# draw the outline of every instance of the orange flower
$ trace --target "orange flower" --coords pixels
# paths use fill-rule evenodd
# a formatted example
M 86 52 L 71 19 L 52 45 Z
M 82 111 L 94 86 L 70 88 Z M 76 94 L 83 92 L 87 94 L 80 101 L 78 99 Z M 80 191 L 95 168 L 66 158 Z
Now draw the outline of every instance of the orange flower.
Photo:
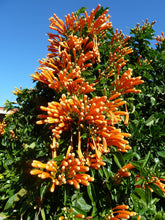
M 150 181 L 149 181 L 146 183 L 145 184 L 143 187 L 144 190 L 146 186 L 147 187 L 149 188 L 152 193 L 153 191 L 153 189 L 147 184 L 152 183 L 153 183 L 159 187 L 165 195 L 165 184 L 160 181 L 165 181 L 165 179 L 164 178 L 160 178 L 153 176 L 152 176 Z M 145 179 L 145 178 L 138 175 L 136 177 L 136 181 L 140 180 L 138 179 L 140 178 Z M 141 185 L 136 185 L 137 188 L 141 188 Z
M 30 174 L 33 175 L 38 175 L 39 178 L 43 179 L 50 178 L 52 181 L 52 185 L 50 189 L 51 192 L 54 192 L 55 188 L 56 185 L 60 185 L 68 183 L 68 184 L 73 185 L 77 189 L 79 189 L 81 184 L 88 186 L 90 181 L 91 182 L 95 180 L 88 174 L 85 173 L 89 171 L 89 166 L 84 166 L 84 163 L 82 162 L 77 158 L 75 158 L 75 154 L 74 153 L 70 153 L 71 148 L 69 146 L 69 150 L 68 150 L 66 155 L 61 162 L 59 166 L 58 166 L 56 161 L 48 161 L 47 163 L 43 163 L 39 161 L 35 160 L 32 162 L 32 166 L 37 169 L 30 170 Z
M 106 96 L 98 97 L 97 96 L 91 99 L 84 95 L 84 100 L 79 99 L 75 96 L 73 96 L 69 99 L 63 94 L 59 102 L 54 102 L 48 103 L 48 107 L 41 106 L 42 111 L 47 111 L 48 115 L 39 115 L 38 117 L 42 119 L 36 123 L 41 124 L 47 123 L 51 124 L 50 128 L 52 129 L 53 135 L 56 138 L 60 138 L 60 135 L 63 131 L 70 130 L 73 125 L 82 126 L 83 128 L 83 124 L 89 124 L 91 132 L 91 136 L 97 137 L 101 140 L 105 142 L 108 147 L 112 145 L 117 147 L 117 151 L 125 152 L 132 147 L 128 146 L 128 141 L 123 138 L 130 137 L 130 134 L 125 133 L 121 133 L 121 129 L 116 129 L 113 125 L 121 121 L 123 116 L 127 116 L 129 113 L 122 111 L 116 111 L 120 106 L 126 103 L 120 99 L 112 100 L 121 94 L 118 93 L 108 100 Z M 100 150 L 104 153 L 108 150 Z
M 0 122 L 0 135 L 4 135 L 5 133 L 5 128 L 7 125 L 5 121 L 3 120 L 4 121 Z
M 74 209 L 73 208 L 65 207 L 62 209 L 62 211 L 64 214 L 64 216 L 60 216 L 59 219 L 59 220 L 70 219 L 78 219 L 76 218 L 81 219 L 94 219 L 90 216 L 88 216 L 84 217 L 86 216 L 82 214 L 76 214 L 74 213 Z
M 12 91 L 13 94 L 15 95 L 22 94 L 22 90 L 21 92 L 22 88 L 21 86 L 19 90 L 17 87 L 14 87 L 16 91 Z
M 115 207 L 111 210 L 109 210 L 111 211 L 107 214 L 105 219 L 108 220 L 117 220 L 124 219 L 128 219 L 132 216 L 135 216 L 136 214 L 136 213 L 132 211 L 129 211 L 126 209 L 130 208 L 126 205 L 120 205 Z
M 161 31 L 161 36 L 157 35 L 157 37 L 155 38 L 157 41 L 158 42 L 154 44 L 156 45 L 160 45 L 165 39 L 164 33 L 162 32 Z
M 56 31 L 61 35 L 65 37 L 66 36 L 68 31 L 72 31 L 73 33 L 77 33 L 79 30 L 81 35 L 82 34 L 82 30 L 85 24 L 87 24 L 88 28 L 87 33 L 88 31 L 88 35 L 93 34 L 100 34 L 104 31 L 112 26 L 111 22 L 109 22 L 109 16 L 105 17 L 108 12 L 108 10 L 104 11 L 99 17 L 98 19 L 94 21 L 95 15 L 98 10 L 99 10 L 100 6 L 99 4 L 94 11 L 94 8 L 91 12 L 89 16 L 88 15 L 86 11 L 85 14 L 86 18 L 80 17 L 80 19 L 72 13 L 71 16 L 69 13 L 66 17 L 65 15 L 65 23 L 57 17 L 58 16 L 54 14 L 54 17 L 51 17 L 50 20 L 51 21 L 50 28 Z
M 128 163 L 128 164 L 124 166 L 114 175 L 113 179 L 117 185 L 118 184 L 121 183 L 121 179 L 124 177 L 128 177 L 132 174 L 127 170 L 133 169 L 135 167 L 130 163 Z
M 102 154 L 106 152 L 106 153 L 109 151 L 105 151 L 104 146 L 103 146 L 100 144 L 95 142 L 92 136 L 92 139 L 93 143 L 91 143 L 87 146 L 86 157 L 85 156 L 86 162 L 86 164 L 91 168 L 96 169 L 100 169 L 100 166 L 104 166 L 105 164 L 105 163 L 102 158 Z M 90 150 L 90 153 L 89 151 L 89 146 L 90 144 L 91 150 L 93 150 L 94 151 L 93 155 Z
M 82 119 L 83 121 L 83 114 L 82 116 L 83 110 L 83 104 L 81 100 L 80 100 L 76 97 L 72 97 L 72 99 L 66 99 L 66 97 L 63 93 L 61 100 L 60 98 L 60 103 L 56 102 L 54 102 L 48 103 L 48 107 L 41 106 L 41 108 L 43 111 L 47 111 L 48 115 L 39 115 L 39 118 L 43 119 L 39 121 L 38 120 L 37 124 L 49 123 L 52 124 L 51 128 L 54 136 L 57 138 L 60 138 L 60 134 L 64 131 L 71 129 L 72 125 L 78 123 L 79 125 Z
M 81 76 L 80 70 L 84 70 L 92 65 L 91 61 L 95 64 L 95 60 L 100 63 L 99 40 L 99 36 L 106 33 L 104 32 L 113 25 L 108 20 L 109 16 L 105 17 L 109 10 L 104 11 L 100 17 L 95 21 L 94 20 L 96 13 L 100 7 L 99 4 L 96 9 L 91 12 L 90 16 L 88 16 L 86 11 L 85 14 L 86 18 L 79 18 L 72 13 L 72 14 L 65 17 L 65 23 L 61 20 L 54 13 L 54 17 L 50 18 L 51 23 L 50 28 L 58 32 L 57 35 L 49 33 L 49 41 L 51 45 L 47 48 L 51 53 L 48 54 L 48 58 L 44 60 L 40 61 L 41 67 L 39 68 L 40 72 L 36 72 L 35 75 L 31 75 L 34 79 L 46 84 L 50 87 L 58 91 L 66 87 L 71 94 L 75 93 L 77 90 L 74 85 L 78 86 L 79 93 L 88 93 L 94 90 L 93 85 L 88 85 L 88 82 L 84 83 L 84 80 Z M 85 38 L 80 35 L 79 37 L 75 35 L 79 31 L 81 33 L 83 28 L 86 23 L 88 27 Z M 77 85 L 74 81 L 76 79 L 82 82 Z M 77 76 L 77 68 L 79 68 L 79 73 Z
M 133 87 L 135 86 L 143 83 L 145 81 L 141 80 L 141 77 L 139 77 L 131 78 L 132 74 L 132 69 L 129 68 L 121 77 L 122 78 L 119 78 L 120 66 L 119 69 L 118 76 L 116 80 L 112 85 L 115 88 L 113 92 L 112 93 L 112 94 L 117 92 L 121 93 L 121 95 L 123 95 L 127 93 L 138 93 L 142 92 L 139 90 L 137 90 Z

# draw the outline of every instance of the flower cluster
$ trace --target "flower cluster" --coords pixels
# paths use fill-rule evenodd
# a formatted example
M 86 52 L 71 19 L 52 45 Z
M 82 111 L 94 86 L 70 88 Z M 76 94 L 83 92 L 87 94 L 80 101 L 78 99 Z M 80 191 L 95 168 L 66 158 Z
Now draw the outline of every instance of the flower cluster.
M 165 185 L 163 182 L 162 184 L 162 180 L 164 183 L 165 179 L 164 178 L 160 178 L 153 176 L 152 176 L 150 180 L 145 183 L 144 186 L 139 185 L 141 184 L 135 186 L 138 188 L 141 188 L 141 186 L 144 190 L 146 186 L 147 187 L 149 188 L 152 193 L 153 191 L 153 189 L 148 185 L 151 183 L 153 183 L 159 187 L 164 194 L 165 194 Z M 143 179 L 144 181 L 144 177 L 137 175 L 136 177 L 136 181 L 140 180 L 138 179 Z
M 52 160 L 47 162 L 48 163 L 43 163 L 39 161 L 35 160 L 32 162 L 32 166 L 37 169 L 34 169 L 30 171 L 31 175 L 38 175 L 39 178 L 43 179 L 50 178 L 52 181 L 52 185 L 50 189 L 51 192 L 54 192 L 56 184 L 57 185 L 67 184 L 73 185 L 77 189 L 81 188 L 80 187 L 80 183 L 88 187 L 89 183 L 90 182 L 95 180 L 88 174 L 85 173 L 89 171 L 89 167 L 84 165 L 80 160 L 81 159 L 75 158 L 75 153 L 69 153 L 69 152 L 71 148 L 69 147 L 68 151 L 66 156 L 64 156 L 62 161 L 61 161 L 60 165 L 57 165 L 57 162 Z
M 150 23 L 149 24 L 148 19 L 144 20 L 146 21 L 141 21 L 143 22 L 143 26 L 139 26 L 141 25 L 138 23 L 136 25 L 135 31 L 138 32 L 144 32 L 148 27 L 152 27 L 156 22 L 157 21 L 154 21 Z
M 37 124 L 49 123 L 53 134 L 55 138 L 60 138 L 60 134 L 64 131 L 71 129 L 73 125 L 85 127 L 85 124 L 89 126 L 92 134 L 96 137 L 101 140 L 104 138 L 109 146 L 113 145 L 117 147 L 119 151 L 126 152 L 131 147 L 128 145 L 128 141 L 124 140 L 124 137 L 128 137 L 131 135 L 127 133 L 121 133 L 121 130 L 114 127 L 115 124 L 121 122 L 122 118 L 121 116 L 127 116 L 128 113 L 124 111 L 117 111 L 120 105 L 125 105 L 125 101 L 120 98 L 118 99 L 114 99 L 122 94 L 121 93 L 117 93 L 111 97 L 108 100 L 106 96 L 98 97 L 97 96 L 89 100 L 85 94 L 84 100 L 80 99 L 73 95 L 70 99 L 66 99 L 66 95 L 63 94 L 59 101 L 61 102 L 54 102 L 48 103 L 48 107 L 41 106 L 42 110 L 47 112 L 47 115 L 38 115 L 42 120 L 37 121 Z
M 63 220 L 67 219 L 65 220 L 69 219 L 73 219 L 73 220 L 78 218 L 79 219 L 87 219 L 85 220 L 89 219 L 93 219 L 92 216 L 88 216 L 84 217 L 86 216 L 82 214 L 74 214 L 74 209 L 73 208 L 65 207 L 62 209 L 63 215 L 59 217 L 59 220 Z
M 144 82 L 138 77 L 132 77 L 132 70 L 128 69 L 123 73 L 123 68 L 126 64 L 125 56 L 131 53 L 132 49 L 127 46 L 128 36 L 125 38 L 121 31 L 116 30 L 110 42 L 108 42 L 108 52 L 107 61 L 108 67 L 104 70 L 98 69 L 97 80 L 94 76 L 89 82 L 88 77 L 84 78 L 86 70 L 92 72 L 93 67 L 102 62 L 101 52 L 100 48 L 106 33 L 113 26 L 109 20 L 108 10 L 103 11 L 101 15 L 97 17 L 96 15 L 101 5 L 98 5 L 95 10 L 92 10 L 90 14 L 86 12 L 84 17 L 79 17 L 73 13 L 66 16 L 64 22 L 55 15 L 50 18 L 50 28 L 56 32 L 55 34 L 49 33 L 49 39 L 50 45 L 48 48 L 49 52 L 46 59 L 40 60 L 40 65 L 39 69 L 32 77 L 55 91 L 59 98 L 51 101 L 45 106 L 40 107 L 44 113 L 39 115 L 39 119 L 36 124 L 49 124 L 49 128 L 51 129 L 53 142 L 50 146 L 52 153 L 52 159 L 45 164 L 38 161 L 33 161 L 31 165 L 37 169 L 31 171 L 31 175 L 38 175 L 41 179 L 50 178 L 52 181 L 51 192 L 55 190 L 55 185 L 69 184 L 74 185 L 77 190 L 82 184 L 87 186 L 93 180 L 87 172 L 91 169 L 98 169 L 106 164 L 103 160 L 103 154 L 109 154 L 113 145 L 119 152 L 126 152 L 131 148 L 128 142 L 125 138 L 130 137 L 129 133 L 122 132 L 116 125 L 123 122 L 127 125 L 129 118 L 125 99 L 123 100 L 124 95 L 128 93 L 136 93 L 141 92 L 134 87 Z M 70 143 L 62 147 L 62 152 L 67 151 L 66 155 L 58 165 L 56 158 L 61 151 L 60 138 L 69 135 Z M 103 92 L 97 93 L 97 88 L 99 87 L 102 80 L 111 80 L 111 85 Z M 67 150 L 67 145 L 71 146 Z M 114 81 L 109 78 L 113 77 Z M 83 138 L 81 142 L 81 134 Z
M 121 183 L 121 179 L 124 177 L 128 177 L 131 176 L 131 172 L 130 174 L 129 170 L 134 168 L 134 166 L 130 163 L 128 163 L 128 164 L 124 166 L 115 174 L 113 179 L 117 185 L 118 184 Z
M 96 9 L 91 12 L 90 17 L 86 12 L 85 14 L 86 18 L 79 18 L 72 13 L 72 14 L 65 17 L 65 23 L 61 20 L 54 13 L 54 17 L 50 18 L 51 23 L 50 28 L 57 31 L 61 35 L 57 35 L 49 33 L 49 41 L 51 44 L 48 49 L 51 53 L 48 54 L 48 58 L 44 60 L 40 61 L 41 67 L 39 68 L 40 72 L 36 72 L 35 75 L 32 75 L 33 79 L 40 81 L 46 84 L 51 88 L 57 91 L 59 91 L 65 88 L 71 94 L 86 94 L 94 91 L 93 84 L 89 85 L 89 83 L 84 81 L 86 80 L 81 77 L 81 72 L 92 65 L 96 61 L 100 62 L 100 56 L 98 40 L 97 36 L 101 36 L 105 33 L 106 29 L 112 27 L 111 22 L 108 21 L 109 17 L 105 15 L 109 12 L 106 10 L 95 22 L 94 19 L 96 13 L 100 7 L 100 4 Z M 86 31 L 87 35 L 84 39 L 82 32 L 82 29 L 86 26 L 88 27 Z M 71 30 L 73 32 L 69 34 Z
M 160 45 L 165 39 L 164 33 L 162 32 L 160 37 L 159 35 L 155 38 L 157 42 L 157 43 L 154 44 L 156 45 Z
M 4 119 L 1 123 L 0 121 L 0 136 L 5 134 L 6 133 L 5 129 L 7 126 L 6 122 L 5 121 Z M 16 137 L 15 134 L 13 130 L 10 130 L 10 136 L 11 140 L 16 139 L 18 138 Z M 13 111 L 11 110 L 9 114 L 13 114 L 14 113 L 14 109 Z
M 7 126 L 5 121 L 3 120 L 4 121 L 0 122 L 0 135 L 3 135 L 5 132 L 5 127 Z
M 16 87 L 14 87 L 15 89 L 16 90 L 11 92 L 15 95 L 22 94 L 22 87 L 20 87 L 20 89 Z
M 126 205 L 119 205 L 115 207 L 107 214 L 105 219 L 108 220 L 117 220 L 124 219 L 128 219 L 132 216 L 135 216 L 136 214 L 136 213 L 132 211 L 128 211 L 128 208 L 130 208 Z

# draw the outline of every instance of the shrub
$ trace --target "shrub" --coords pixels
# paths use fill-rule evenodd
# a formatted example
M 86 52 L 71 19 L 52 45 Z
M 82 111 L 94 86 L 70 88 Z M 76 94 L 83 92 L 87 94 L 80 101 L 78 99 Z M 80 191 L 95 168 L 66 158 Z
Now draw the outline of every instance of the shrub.
M 34 89 L 16 89 L 17 103 L 7 102 L 6 109 L 18 109 L 14 113 L 6 117 L 0 127 L 1 137 L 0 161 L 1 173 L 1 187 L 0 191 L 1 199 L 0 209 L 1 215 L 8 219 L 109 219 L 113 220 L 122 219 L 164 219 L 163 201 L 165 192 L 164 185 L 165 178 L 162 169 L 165 156 L 163 149 L 163 134 L 161 128 L 164 116 L 163 111 L 164 43 L 163 35 L 157 38 L 159 43 L 155 50 L 149 47 L 149 40 L 153 39 L 153 23 L 144 22 L 142 27 L 137 26 L 131 30 L 132 37 L 124 36 L 121 31 L 114 31 L 108 15 L 108 10 L 98 6 L 88 15 L 84 8 L 65 17 L 65 23 L 55 15 L 50 18 L 50 28 L 56 33 L 48 33 L 50 45 L 48 49 L 49 53 L 45 59 L 40 60 L 40 66 L 36 73 L 32 75 L 33 80 L 37 81 Z M 129 137 L 131 146 L 128 141 Z

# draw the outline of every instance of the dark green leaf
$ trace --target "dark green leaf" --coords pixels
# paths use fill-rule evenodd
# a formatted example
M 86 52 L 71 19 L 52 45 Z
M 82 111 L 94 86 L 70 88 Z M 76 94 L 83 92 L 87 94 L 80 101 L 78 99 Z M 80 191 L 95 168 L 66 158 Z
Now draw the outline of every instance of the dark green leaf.
M 125 162 L 124 161 L 123 155 L 119 152 L 116 152 L 112 155 L 114 156 L 114 160 L 118 167 L 121 168 L 123 167 Z
M 160 187 L 153 183 L 152 183 L 147 184 L 151 187 L 156 194 L 162 197 L 165 197 L 163 192 L 160 188 Z
M 149 151 L 147 155 L 145 157 L 144 161 L 142 165 L 142 168 L 144 168 L 147 164 L 150 158 L 151 152 Z
M 160 157 L 165 158 L 165 151 L 158 151 L 157 153 Z
M 146 124 L 146 126 L 150 126 L 154 124 L 155 119 L 155 115 L 153 114 L 147 119 Z

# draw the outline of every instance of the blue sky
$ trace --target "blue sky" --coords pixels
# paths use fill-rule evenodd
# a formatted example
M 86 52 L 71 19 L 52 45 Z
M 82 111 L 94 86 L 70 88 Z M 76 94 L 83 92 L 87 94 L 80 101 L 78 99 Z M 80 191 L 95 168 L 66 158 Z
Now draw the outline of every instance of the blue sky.
M 30 75 L 33 74 L 39 65 L 38 60 L 46 57 L 47 51 L 48 39 L 47 32 L 53 31 L 49 29 L 49 19 L 55 12 L 62 20 L 66 14 L 73 12 L 82 7 L 87 7 L 88 13 L 100 3 L 103 7 L 110 7 L 109 12 L 114 29 L 118 28 L 119 30 L 123 30 L 123 33 L 128 34 L 131 27 L 135 27 L 136 23 L 140 23 L 147 18 L 152 22 L 156 20 L 157 22 L 154 27 L 156 35 L 160 35 L 162 31 L 165 32 L 165 15 L 164 11 L 165 7 L 165 0 L 120 0 L 57 0 L 0 0 L 0 107 L 4 106 L 4 103 L 7 99 L 14 102 L 16 97 L 12 93 L 15 87 L 29 88 L 35 86 Z

